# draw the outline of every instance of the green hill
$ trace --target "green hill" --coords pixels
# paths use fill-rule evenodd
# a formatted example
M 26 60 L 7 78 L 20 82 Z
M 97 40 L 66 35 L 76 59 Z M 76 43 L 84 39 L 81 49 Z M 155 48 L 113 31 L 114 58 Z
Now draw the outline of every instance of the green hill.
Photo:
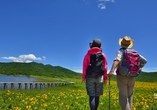
M 152 82 L 157 82 L 157 72 L 143 72 L 137 77 L 136 78 L 137 81 Z
M 147 82 L 157 82 L 157 72 L 141 72 L 139 76 L 136 77 L 136 81 Z M 111 80 L 116 80 L 116 75 L 114 75 Z
M 43 76 L 60 77 L 66 77 L 70 78 L 74 77 L 77 78 L 79 77 L 80 79 L 81 74 L 79 73 L 77 73 L 71 70 L 64 68 L 60 66 L 56 66 L 48 65 L 50 64 L 45 65 L 41 63 L 34 63 L 36 62 L 28 63 L 16 63 L 18 62 L 3 63 L 1 61 L 0 66 L 0 74 L 9 75 L 24 75 L 28 76 L 32 75 L 37 76 Z

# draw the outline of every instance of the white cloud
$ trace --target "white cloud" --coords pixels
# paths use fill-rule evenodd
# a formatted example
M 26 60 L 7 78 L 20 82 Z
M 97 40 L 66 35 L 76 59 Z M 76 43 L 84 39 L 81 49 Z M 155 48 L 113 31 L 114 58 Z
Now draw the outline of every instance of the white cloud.
M 106 0 L 98 0 L 98 2 L 106 2 Z
M 98 8 L 102 9 L 100 10 L 106 9 L 106 6 L 107 2 L 111 2 L 114 3 L 116 1 L 112 0 L 100 0 L 96 1 L 98 2 Z
M 115 0 L 98 0 L 98 2 L 115 2 Z
M 98 8 L 102 10 L 106 9 L 107 6 L 106 6 L 110 1 L 110 3 L 114 3 L 116 1 L 114 0 L 94 0 L 96 1 L 90 0 L 82 0 L 88 5 L 93 4 L 94 1 L 94 4 L 97 3 Z
M 33 54 L 28 54 L 26 55 L 19 55 L 19 57 L 15 57 L 11 56 L 7 57 L 2 57 L 2 59 L 8 60 L 12 60 L 14 62 L 23 62 L 28 63 L 32 62 L 36 60 L 41 61 L 42 60 L 46 60 L 46 58 L 47 57 L 43 56 L 43 59 L 39 57 L 37 57 Z
M 98 6 L 98 8 L 102 9 L 106 9 L 106 5 L 103 3 L 99 3 Z
M 46 60 L 46 58 L 47 57 L 43 56 L 43 60 Z

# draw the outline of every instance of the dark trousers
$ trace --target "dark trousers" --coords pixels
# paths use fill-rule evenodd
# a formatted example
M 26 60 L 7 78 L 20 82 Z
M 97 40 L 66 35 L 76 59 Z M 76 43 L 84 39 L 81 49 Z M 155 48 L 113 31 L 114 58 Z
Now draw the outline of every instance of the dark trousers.
M 89 98 L 90 110 L 97 110 L 99 103 L 99 97 L 101 96 L 89 96 Z

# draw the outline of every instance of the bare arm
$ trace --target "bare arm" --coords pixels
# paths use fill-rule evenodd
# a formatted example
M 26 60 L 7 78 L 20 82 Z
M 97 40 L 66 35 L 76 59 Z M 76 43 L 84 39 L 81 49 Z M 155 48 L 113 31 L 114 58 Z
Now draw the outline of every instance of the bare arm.
M 119 63 L 119 61 L 118 60 L 114 60 L 114 61 L 111 68 L 110 72 L 108 74 L 109 77 L 112 77 L 114 74 L 115 69 L 118 67 Z

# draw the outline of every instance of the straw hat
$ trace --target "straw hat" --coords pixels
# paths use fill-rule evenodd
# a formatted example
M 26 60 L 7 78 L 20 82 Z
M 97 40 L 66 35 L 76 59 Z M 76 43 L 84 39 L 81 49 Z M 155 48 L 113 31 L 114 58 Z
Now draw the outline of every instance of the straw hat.
M 134 40 L 132 39 L 128 36 L 124 36 L 124 38 L 120 38 L 119 41 L 119 45 L 124 48 L 132 48 L 134 44 Z

